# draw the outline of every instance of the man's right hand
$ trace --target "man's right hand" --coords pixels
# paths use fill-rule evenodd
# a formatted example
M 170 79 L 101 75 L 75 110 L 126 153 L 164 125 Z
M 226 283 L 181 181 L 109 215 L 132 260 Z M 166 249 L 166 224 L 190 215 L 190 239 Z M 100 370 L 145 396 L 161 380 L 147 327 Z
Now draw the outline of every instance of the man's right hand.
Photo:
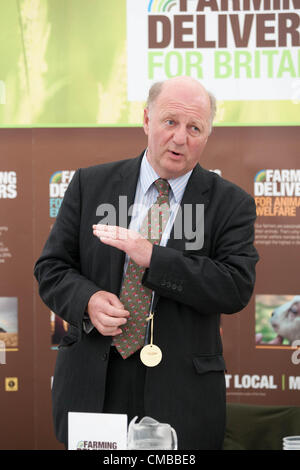
M 94 327 L 104 336 L 115 336 L 121 333 L 122 331 L 120 327 L 126 323 L 130 314 L 124 307 L 116 295 L 107 291 L 99 291 L 92 295 L 88 303 L 87 310 L 90 319 Z

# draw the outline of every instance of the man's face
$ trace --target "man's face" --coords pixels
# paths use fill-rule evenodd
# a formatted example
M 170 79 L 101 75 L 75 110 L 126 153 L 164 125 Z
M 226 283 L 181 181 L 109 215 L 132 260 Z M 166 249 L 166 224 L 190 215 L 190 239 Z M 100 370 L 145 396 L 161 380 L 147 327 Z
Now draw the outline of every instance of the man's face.
M 210 130 L 210 102 L 205 90 L 197 83 L 175 81 L 165 83 L 162 90 L 152 105 L 144 110 L 144 129 L 148 139 L 148 147 L 147 158 L 160 177 L 168 179 L 176 178 L 192 170 L 199 160 L 207 141 Z

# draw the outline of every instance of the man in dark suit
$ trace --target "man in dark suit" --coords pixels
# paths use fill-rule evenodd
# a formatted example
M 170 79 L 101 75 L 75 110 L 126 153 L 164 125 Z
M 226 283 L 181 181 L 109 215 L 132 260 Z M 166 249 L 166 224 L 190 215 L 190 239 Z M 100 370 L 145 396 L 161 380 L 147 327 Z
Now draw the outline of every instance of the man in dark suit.
M 198 81 L 185 77 L 179 77 L 156 85 L 151 89 L 144 115 L 144 127 L 148 140 L 147 151 L 137 158 L 78 170 L 70 183 L 55 224 L 35 268 L 35 274 L 40 286 L 40 295 L 48 307 L 71 325 L 59 348 L 53 386 L 53 409 L 56 435 L 60 441 L 67 443 L 67 411 L 126 413 L 128 418 L 148 416 L 172 425 L 177 432 L 179 449 L 222 449 L 225 425 L 225 371 L 220 334 L 220 315 L 238 312 L 246 306 L 252 294 L 255 280 L 255 267 L 258 257 L 253 244 L 256 212 L 253 198 L 240 188 L 201 167 L 199 161 L 211 130 L 214 101 Z M 137 340 L 140 344 L 124 358 L 118 348 L 127 332 L 130 338 L 134 314 L 120 293 L 133 263 L 142 275 L 138 289 L 152 295 L 154 319 L 142 322 L 142 332 Z M 153 183 L 157 180 L 167 182 L 170 212 L 162 237 L 156 244 L 138 231 L 141 221 L 138 212 L 129 217 L 120 206 L 120 196 L 125 197 L 128 205 L 143 203 L 148 211 L 160 191 Z M 157 365 L 144 365 L 139 356 L 144 342 L 152 342 L 159 347 L 163 357 Z M 115 217 L 105 218 L 105 210 L 110 208 L 116 209 Z M 204 208 L 204 223 L 198 212 L 198 208 Z M 152 324 L 152 335 L 146 326 Z M 202 231 L 203 237 L 196 235 Z

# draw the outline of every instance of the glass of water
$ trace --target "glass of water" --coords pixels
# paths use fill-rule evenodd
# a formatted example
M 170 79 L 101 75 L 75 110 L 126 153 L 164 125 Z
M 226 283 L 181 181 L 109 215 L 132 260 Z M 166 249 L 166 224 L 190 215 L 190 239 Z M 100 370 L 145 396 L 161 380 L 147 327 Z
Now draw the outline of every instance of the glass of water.
M 283 450 L 300 450 L 300 436 L 288 436 L 283 438 Z
M 177 450 L 177 435 L 174 429 L 168 424 L 164 423 L 160 423 L 152 418 L 148 417 L 142 418 L 140 422 L 136 424 L 137 416 L 130 422 L 128 429 L 128 449 L 145 450 Z

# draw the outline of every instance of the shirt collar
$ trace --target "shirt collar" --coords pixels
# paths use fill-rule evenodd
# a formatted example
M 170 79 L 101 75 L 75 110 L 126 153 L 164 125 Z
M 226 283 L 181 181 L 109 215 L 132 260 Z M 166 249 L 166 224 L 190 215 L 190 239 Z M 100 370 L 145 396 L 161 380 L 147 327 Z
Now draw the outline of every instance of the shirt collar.
M 146 150 L 143 157 L 141 165 L 140 174 L 140 181 L 144 196 L 152 184 L 160 177 L 153 168 L 148 160 L 146 156 L 148 151 Z M 187 173 L 177 178 L 168 179 L 176 203 L 180 203 L 187 183 L 193 170 L 192 170 Z

